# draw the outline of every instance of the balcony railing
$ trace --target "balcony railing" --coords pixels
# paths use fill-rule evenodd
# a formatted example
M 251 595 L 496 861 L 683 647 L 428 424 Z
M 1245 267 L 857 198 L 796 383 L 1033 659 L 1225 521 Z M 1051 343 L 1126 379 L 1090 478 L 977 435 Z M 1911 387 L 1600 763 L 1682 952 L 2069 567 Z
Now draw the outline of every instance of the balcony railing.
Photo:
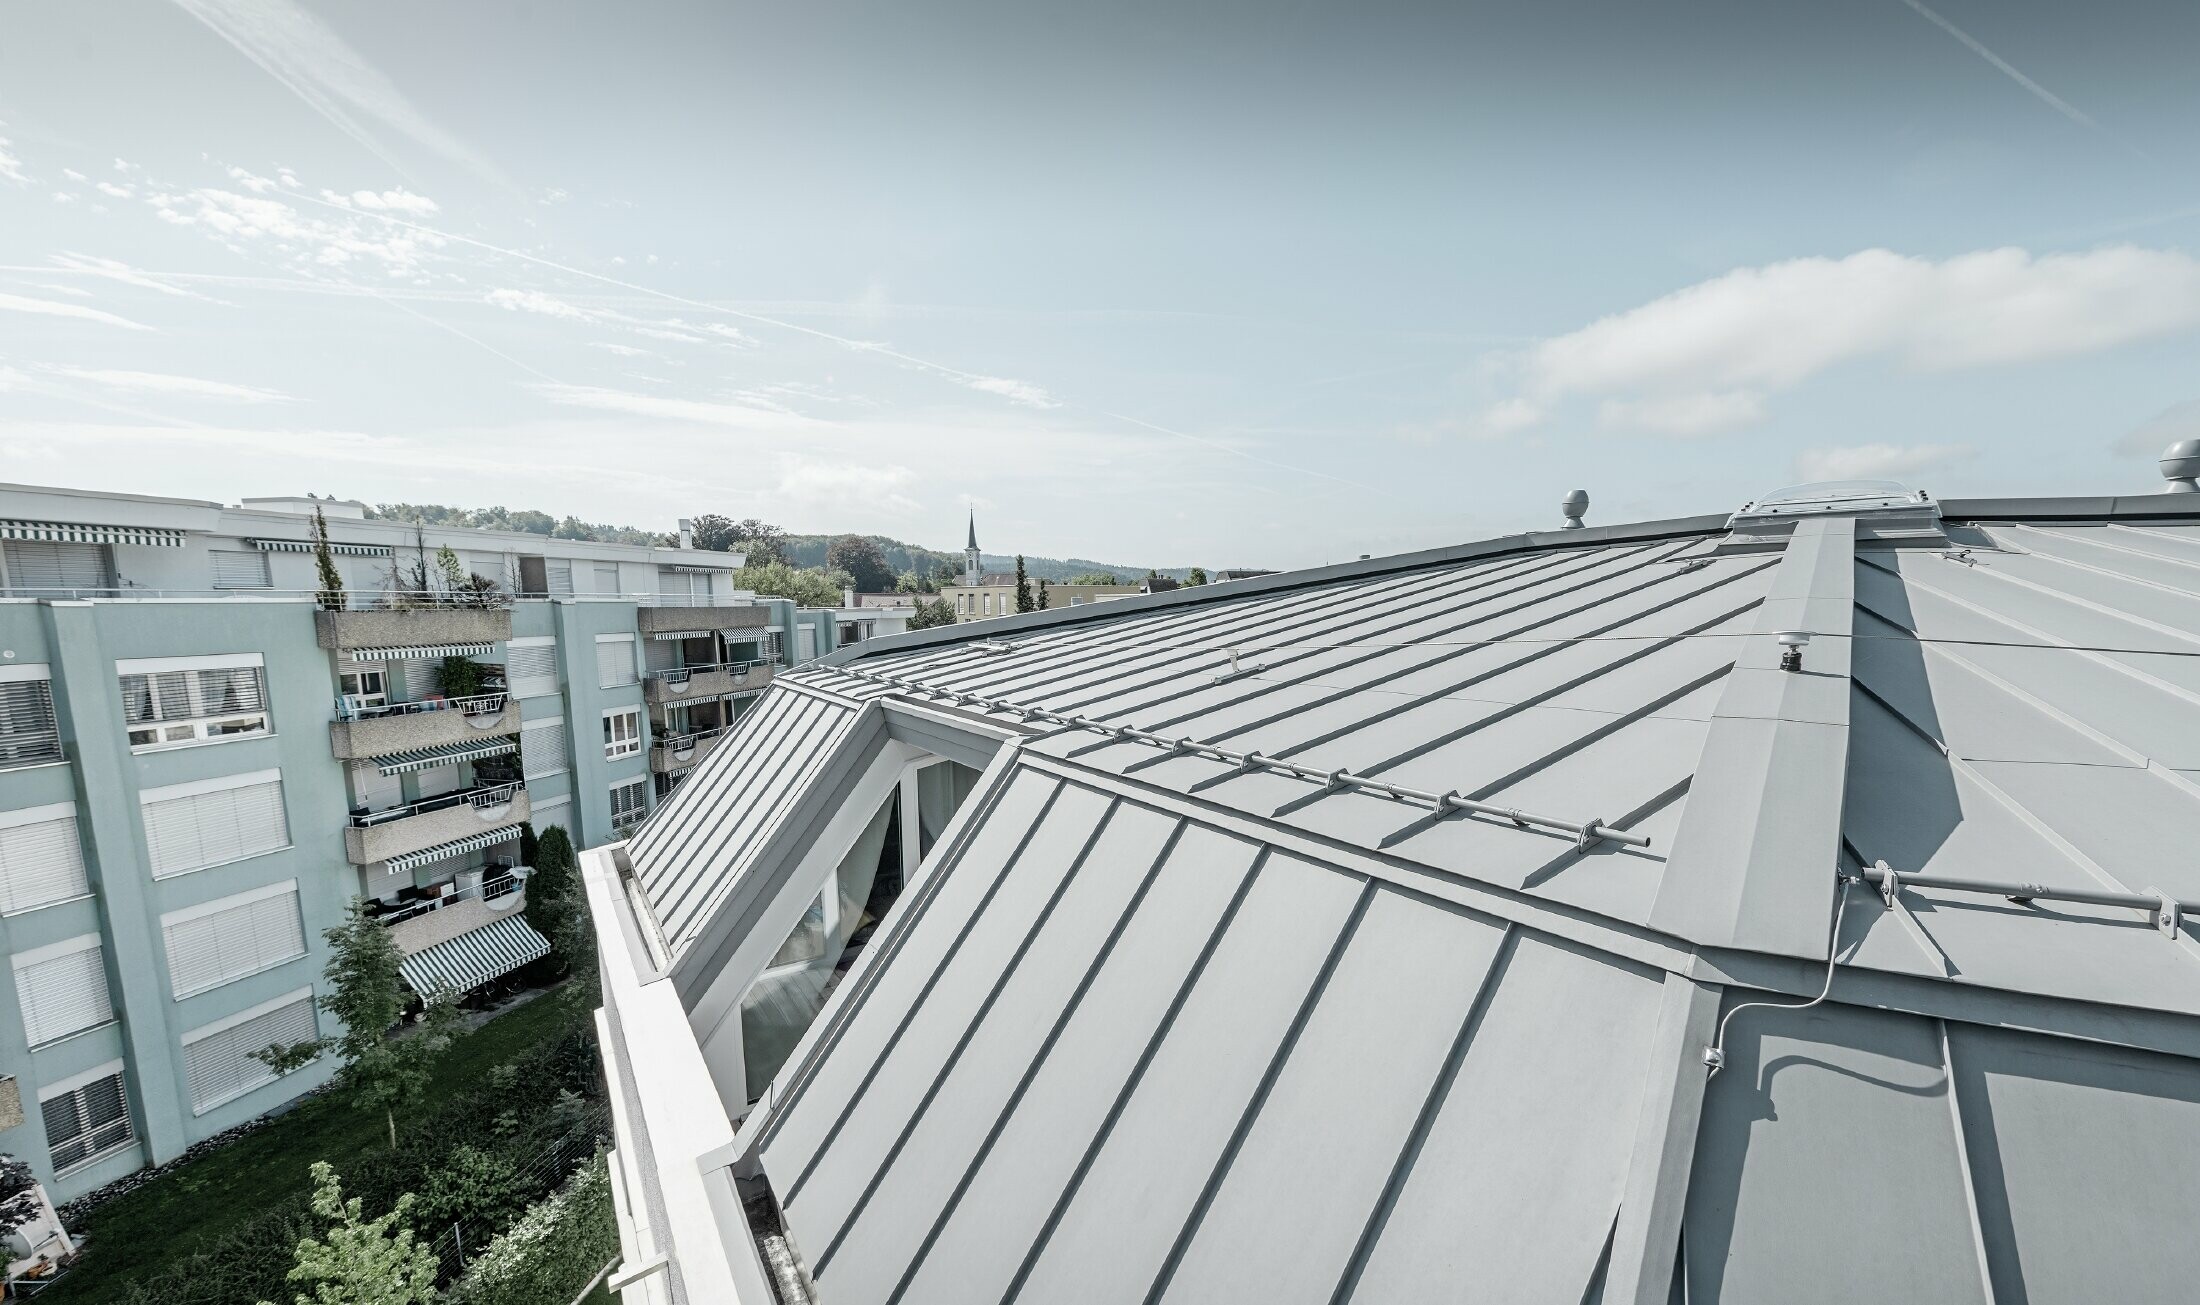
M 702 596 L 677 593 L 613 593 L 453 595 L 441 592 L 354 591 L 344 591 L 342 611 L 502 610 L 519 603 L 547 601 L 629 603 L 644 607 L 743 607 L 759 605 L 754 595 L 746 593 Z M 111 585 L 63 587 L 0 585 L 0 599 L 183 601 L 232 600 L 319 603 L 320 591 L 309 589 L 152 587 L 123 582 Z
M 350 815 L 350 825 L 354 828 L 367 828 L 418 815 L 450 809 L 462 805 L 471 805 L 478 811 L 488 811 L 509 805 L 524 786 L 522 781 L 511 781 L 465 790 L 439 794 L 400 806 Z
M 744 661 L 702 664 L 646 671 L 644 675 L 645 679 L 658 680 L 668 684 L 684 684 L 697 675 L 724 673 L 733 677 L 740 677 L 757 668 L 776 666 L 776 657 Z
M 525 877 L 508 871 L 471 888 L 458 888 L 446 894 L 403 905 L 385 912 L 378 917 L 380 923 L 386 927 L 468 900 L 492 901 L 521 890 Z
M 337 720 L 348 722 L 382 719 L 440 711 L 457 710 L 469 716 L 497 715 L 504 710 L 508 695 L 504 690 L 492 693 L 459 698 L 434 698 L 412 701 L 361 705 L 347 698 L 336 699 Z

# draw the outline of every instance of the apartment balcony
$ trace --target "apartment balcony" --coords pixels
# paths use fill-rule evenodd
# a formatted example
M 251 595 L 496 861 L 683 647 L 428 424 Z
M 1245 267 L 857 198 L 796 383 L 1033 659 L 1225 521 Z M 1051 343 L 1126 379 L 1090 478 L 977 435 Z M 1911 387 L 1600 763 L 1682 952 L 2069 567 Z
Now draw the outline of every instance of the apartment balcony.
M 519 704 L 503 692 L 465 698 L 441 699 L 360 707 L 340 700 L 337 720 L 330 725 L 332 755 L 340 760 L 388 757 L 399 753 L 456 747 L 500 736 L 516 734 L 520 727 Z
M 507 609 L 443 607 L 355 611 L 320 611 L 315 614 L 318 646 L 326 649 L 350 651 L 355 660 L 396 660 L 408 656 L 467 655 L 511 638 L 511 613 Z M 391 655 L 377 659 L 360 656 L 363 651 L 384 651 Z
M 751 662 L 649 671 L 644 680 L 645 701 L 654 706 L 669 705 L 761 690 L 769 685 L 776 673 L 776 664 L 768 662 Z
M 686 770 L 696 765 L 716 747 L 730 731 L 730 726 L 664 738 L 653 744 L 650 750 L 649 765 L 652 773 L 667 774 Z
M 352 816 L 345 834 L 347 859 L 356 866 L 401 859 L 450 844 L 447 855 L 459 855 L 469 841 L 519 825 L 531 815 L 529 796 L 523 783 L 505 783 L 436 796 L 399 807 Z
M 770 608 L 760 605 L 722 606 L 700 605 L 646 605 L 638 609 L 639 630 L 646 637 L 700 637 L 714 631 L 761 629 L 769 625 Z
M 422 996 L 465 993 L 495 980 L 550 952 L 550 942 L 525 923 L 523 884 L 526 871 L 484 879 L 481 871 L 463 874 L 438 897 L 401 907 L 381 917 L 401 954 L 400 973 L 406 984 Z

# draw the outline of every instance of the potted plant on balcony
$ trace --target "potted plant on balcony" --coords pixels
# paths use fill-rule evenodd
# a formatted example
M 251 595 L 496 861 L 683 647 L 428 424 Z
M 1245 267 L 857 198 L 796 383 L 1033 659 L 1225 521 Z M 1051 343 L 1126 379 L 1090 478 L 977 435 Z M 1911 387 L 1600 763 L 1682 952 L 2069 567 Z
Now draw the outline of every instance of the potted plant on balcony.
M 484 692 L 489 676 L 489 667 L 462 656 L 446 656 L 442 661 L 436 673 L 437 686 L 445 697 L 454 699 L 475 697 Z

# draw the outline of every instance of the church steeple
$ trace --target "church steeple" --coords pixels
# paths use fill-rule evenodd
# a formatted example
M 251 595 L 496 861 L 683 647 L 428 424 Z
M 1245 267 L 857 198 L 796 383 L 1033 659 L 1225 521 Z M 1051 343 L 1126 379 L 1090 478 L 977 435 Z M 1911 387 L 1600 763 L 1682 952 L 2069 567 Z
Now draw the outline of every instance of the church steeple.
M 975 586 L 980 583 L 982 576 L 979 545 L 975 533 L 974 509 L 971 510 L 968 536 L 965 551 L 965 566 L 964 585 Z

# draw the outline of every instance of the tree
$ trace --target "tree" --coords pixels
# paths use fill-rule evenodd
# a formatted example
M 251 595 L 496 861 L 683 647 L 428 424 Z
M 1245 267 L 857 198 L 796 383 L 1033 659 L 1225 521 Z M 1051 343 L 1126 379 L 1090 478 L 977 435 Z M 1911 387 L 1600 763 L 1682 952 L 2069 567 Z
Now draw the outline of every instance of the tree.
M 749 590 L 761 595 L 788 598 L 805 607 L 837 607 L 842 600 L 842 590 L 854 582 L 846 573 L 812 569 L 797 569 L 780 562 L 771 562 L 761 565 L 751 564 L 734 573 L 734 588 Z
M 322 509 L 317 505 L 314 512 L 314 549 L 319 587 L 317 598 L 319 607 L 325 610 L 340 611 L 346 606 L 345 593 L 340 574 L 336 566 Z
M 0 1154 L 0 1241 L 4 1241 L 7 1235 L 39 1214 L 39 1208 L 35 1196 L 37 1184 L 33 1170 L 28 1163 L 7 1154 Z
M 573 969 L 573 960 L 559 945 L 566 928 L 576 915 L 586 917 L 585 901 L 577 878 L 576 860 L 569 837 L 561 826 L 552 826 L 539 836 L 530 874 L 526 882 L 525 916 L 530 926 L 553 943 L 554 954 L 565 968 Z
M 719 513 L 703 513 L 692 519 L 693 545 L 699 549 L 713 551 L 733 551 L 735 521 Z
M 390 1212 L 372 1221 L 363 1218 L 361 1198 L 344 1201 L 338 1176 L 328 1161 L 315 1161 L 311 1167 L 315 1188 L 311 1206 L 317 1216 L 331 1222 L 324 1238 L 307 1237 L 298 1243 L 289 1281 L 312 1288 L 312 1294 L 297 1293 L 295 1305 L 428 1305 L 436 1299 L 437 1257 L 429 1246 L 418 1242 L 408 1222 L 415 1199 L 411 1193 L 401 1195 Z
M 463 1142 L 439 1159 L 418 1194 L 418 1227 L 434 1235 L 458 1222 L 471 1228 L 508 1226 L 527 1209 L 532 1188 L 530 1180 L 504 1150 L 488 1150 Z
M 448 545 L 441 545 L 436 552 L 436 565 L 439 579 L 445 592 L 455 597 L 468 587 L 467 573 L 455 550 Z
M 567 514 L 550 533 L 556 538 L 580 541 L 592 541 L 596 539 L 596 533 L 590 526 Z
M 1021 614 L 1037 610 L 1030 581 L 1027 574 L 1023 555 L 1017 554 L 1015 560 L 1015 605 L 1017 613 Z
M 1185 586 L 1202 586 L 1209 583 L 1208 573 L 1202 568 L 1196 566 L 1191 568 L 1185 582 Z
M 364 899 L 352 899 L 344 923 L 323 931 L 332 951 L 323 973 L 328 985 L 318 1004 L 342 1022 L 342 1035 L 286 1045 L 277 1043 L 252 1054 L 280 1074 L 287 1074 L 334 1050 L 343 1062 L 339 1076 L 358 1105 L 384 1112 L 392 1150 L 398 1146 L 396 1114 L 416 1103 L 427 1088 L 432 1065 L 449 1044 L 459 1013 L 450 993 L 439 992 L 427 1000 L 417 1027 L 406 1036 L 391 1038 L 385 1034 L 399 1022 L 410 1001 L 398 970 L 402 955 L 388 931 L 376 918 L 367 914 Z
M 1089 572 L 1073 576 L 1067 583 L 1079 585 L 1090 585 L 1113 586 L 1122 584 L 1121 580 L 1114 574 L 1105 572 Z
M 1049 593 L 1050 582 L 1043 578 L 1037 582 L 1036 601 L 1036 609 L 1042 611 L 1048 610 L 1050 598 Z
M 746 518 L 732 525 L 732 551 L 742 551 L 749 563 L 776 562 L 792 565 L 793 559 L 787 547 L 787 534 L 780 527 L 755 518 Z
M 953 605 L 946 597 L 920 600 L 916 603 L 907 628 L 911 630 L 920 630 L 956 624 L 956 613 Z
M 896 577 L 895 592 L 905 594 L 931 594 L 937 592 L 937 585 L 929 576 L 916 572 L 904 572 Z
M 843 535 L 835 538 L 827 547 L 826 562 L 828 567 L 847 571 L 854 579 L 856 589 L 865 592 L 878 592 L 890 590 L 894 582 L 894 572 L 881 547 L 871 539 L 855 535 Z

